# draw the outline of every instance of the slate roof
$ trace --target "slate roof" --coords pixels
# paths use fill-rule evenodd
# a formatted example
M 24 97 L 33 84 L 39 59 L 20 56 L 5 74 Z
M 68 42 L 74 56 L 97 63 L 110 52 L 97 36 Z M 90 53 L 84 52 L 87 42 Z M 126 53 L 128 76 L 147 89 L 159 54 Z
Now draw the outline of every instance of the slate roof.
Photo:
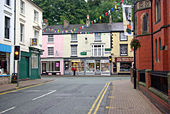
M 111 24 L 107 23 L 103 23 L 101 24 L 93 24 L 88 27 L 83 28 L 85 29 L 81 29 L 79 28 L 85 25 L 81 24 L 74 24 L 76 25 L 71 24 L 66 28 L 65 29 L 63 25 L 49 26 L 47 26 L 47 27 L 43 29 L 43 35 L 48 34 L 60 34 L 62 33 L 54 32 L 54 30 L 57 31 L 59 30 L 57 29 L 64 30 L 68 30 L 68 32 L 64 34 L 69 34 L 72 32 L 70 31 L 69 33 L 69 30 L 73 30 L 74 28 L 78 28 L 78 31 L 75 32 L 83 32 L 81 33 L 86 32 L 101 32 L 105 33 L 110 32 L 117 32 L 124 31 L 123 24 L 124 23 L 113 23 Z M 48 29 L 54 29 L 53 31 L 51 30 L 51 31 Z

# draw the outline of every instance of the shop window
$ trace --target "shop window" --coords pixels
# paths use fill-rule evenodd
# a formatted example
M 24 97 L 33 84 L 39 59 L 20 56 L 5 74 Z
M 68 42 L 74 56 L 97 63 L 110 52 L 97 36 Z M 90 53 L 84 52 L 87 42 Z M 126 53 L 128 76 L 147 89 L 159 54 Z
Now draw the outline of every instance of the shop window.
M 10 33 L 10 18 L 5 16 L 5 38 L 9 39 Z
M 25 3 L 21 0 L 20 3 L 20 13 L 23 14 L 25 13 Z
M 53 35 L 48 35 L 48 43 L 53 43 L 54 41 Z
M 160 21 L 161 19 L 161 0 L 155 0 L 155 21 L 156 23 Z
M 48 47 L 48 54 L 49 56 L 54 55 L 54 47 Z
M 38 22 L 38 20 L 39 16 L 38 18 L 39 13 L 35 10 L 34 11 L 34 22 Z
M 126 37 L 122 31 L 120 34 L 120 41 L 127 41 L 128 40 L 127 35 Z
M 101 41 L 101 33 L 95 33 L 95 41 Z
M 71 65 L 72 68 L 76 68 L 76 71 L 79 72 L 84 72 L 84 62 L 82 61 L 78 61 L 80 62 L 72 62 L 72 67 Z
M 159 38 L 159 62 L 161 59 L 161 48 L 162 50 L 161 43 L 161 38 Z
M 20 24 L 20 41 L 23 42 L 24 38 L 24 25 L 22 24 Z
M 38 55 L 36 54 L 32 54 L 31 58 L 32 60 L 32 68 L 38 68 Z
M 0 76 L 7 75 L 9 75 L 9 53 L 0 52 Z
M 156 53 L 155 51 L 156 57 L 156 63 L 158 60 L 158 49 L 157 42 L 157 38 L 155 41 L 155 45 Z
M 71 56 L 77 56 L 77 45 L 71 45 Z
M 109 62 L 105 62 L 107 63 L 101 63 L 101 71 L 104 72 L 109 72 L 110 71 L 109 68 Z
M 148 31 L 148 14 L 147 13 L 143 15 L 143 24 L 142 22 L 143 26 L 142 25 L 143 28 L 142 29 L 143 33 L 147 33 Z
M 129 62 L 120 62 L 120 71 L 130 71 L 131 65 L 131 63 Z
M 10 0 L 6 0 L 6 5 L 10 6 Z
M 77 34 L 71 34 L 71 41 L 77 41 Z
M 60 71 L 60 61 L 50 61 L 49 64 L 49 72 L 55 72 Z
M 104 45 L 92 45 L 92 56 L 104 56 Z
M 120 44 L 120 56 L 128 56 L 128 44 Z
M 93 62 L 90 62 L 86 63 L 86 72 L 95 72 L 95 64 Z

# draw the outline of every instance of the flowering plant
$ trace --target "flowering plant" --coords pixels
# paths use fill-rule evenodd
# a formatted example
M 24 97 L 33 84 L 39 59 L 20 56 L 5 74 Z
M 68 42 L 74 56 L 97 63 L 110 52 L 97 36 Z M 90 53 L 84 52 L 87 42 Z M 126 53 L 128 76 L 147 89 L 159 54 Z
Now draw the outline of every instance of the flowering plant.
M 134 38 L 131 42 L 130 44 L 132 49 L 133 49 L 137 50 L 140 46 L 141 47 L 140 43 L 138 39 Z

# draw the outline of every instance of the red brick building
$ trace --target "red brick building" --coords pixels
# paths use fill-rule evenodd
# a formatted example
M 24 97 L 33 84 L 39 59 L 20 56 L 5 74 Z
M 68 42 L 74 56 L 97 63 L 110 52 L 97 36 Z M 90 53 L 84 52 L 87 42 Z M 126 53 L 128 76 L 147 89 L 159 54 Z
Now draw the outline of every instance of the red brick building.
M 141 43 L 141 47 L 137 49 L 136 54 L 136 59 L 137 79 L 137 83 L 138 87 L 145 95 L 149 97 L 152 102 L 165 113 L 168 113 L 170 110 L 170 0 L 138 0 L 135 4 L 135 38 L 139 39 L 140 43 Z

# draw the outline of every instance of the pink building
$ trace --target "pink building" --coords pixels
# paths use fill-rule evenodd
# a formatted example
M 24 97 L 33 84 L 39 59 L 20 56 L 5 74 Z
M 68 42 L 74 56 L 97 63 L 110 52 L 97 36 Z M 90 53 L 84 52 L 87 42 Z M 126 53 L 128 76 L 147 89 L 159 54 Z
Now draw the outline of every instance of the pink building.
M 61 75 L 59 74 L 63 75 L 63 67 L 64 69 L 63 62 L 63 36 L 61 35 L 43 35 L 42 42 L 42 47 L 44 51 L 42 56 L 41 57 L 41 74 L 54 75 Z

